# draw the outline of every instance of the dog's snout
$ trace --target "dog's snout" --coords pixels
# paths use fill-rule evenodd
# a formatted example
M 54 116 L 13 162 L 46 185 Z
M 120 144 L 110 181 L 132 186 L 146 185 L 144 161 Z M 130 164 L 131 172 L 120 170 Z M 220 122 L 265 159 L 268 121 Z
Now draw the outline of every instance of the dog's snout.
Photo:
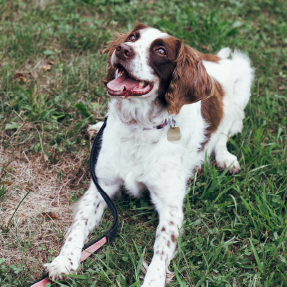
M 122 60 L 125 60 L 130 58 L 133 57 L 134 53 L 134 52 L 133 48 L 126 44 L 123 43 L 119 45 L 116 48 L 115 53 L 118 58 Z

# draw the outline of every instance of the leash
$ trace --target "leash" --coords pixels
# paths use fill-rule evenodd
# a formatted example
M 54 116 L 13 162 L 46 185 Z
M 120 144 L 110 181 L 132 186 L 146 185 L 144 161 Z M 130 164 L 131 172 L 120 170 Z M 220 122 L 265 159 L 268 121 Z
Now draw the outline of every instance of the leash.
M 101 237 L 84 247 L 85 248 L 82 252 L 81 255 L 80 263 L 85 261 L 90 255 L 95 253 L 107 242 L 113 239 L 117 231 L 118 221 L 118 215 L 117 210 L 113 202 L 109 196 L 105 192 L 101 187 L 98 182 L 97 175 L 96 177 L 95 169 L 102 144 L 102 138 L 103 132 L 106 126 L 107 118 L 106 116 L 104 123 L 98 133 L 93 143 L 92 149 L 90 157 L 90 172 L 94 183 L 103 198 L 111 211 L 113 216 L 113 223 L 109 230 Z M 47 274 L 43 278 L 29 286 L 32 287 L 45 287 L 49 283 L 53 283 L 49 278 Z

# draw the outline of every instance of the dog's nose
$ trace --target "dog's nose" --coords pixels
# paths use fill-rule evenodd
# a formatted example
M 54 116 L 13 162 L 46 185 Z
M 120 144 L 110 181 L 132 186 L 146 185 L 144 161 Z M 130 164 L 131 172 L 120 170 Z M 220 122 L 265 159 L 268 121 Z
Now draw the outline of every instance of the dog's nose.
M 120 59 L 123 60 L 125 60 L 132 57 L 134 55 L 134 51 L 133 48 L 126 44 L 122 43 L 116 47 L 115 55 Z

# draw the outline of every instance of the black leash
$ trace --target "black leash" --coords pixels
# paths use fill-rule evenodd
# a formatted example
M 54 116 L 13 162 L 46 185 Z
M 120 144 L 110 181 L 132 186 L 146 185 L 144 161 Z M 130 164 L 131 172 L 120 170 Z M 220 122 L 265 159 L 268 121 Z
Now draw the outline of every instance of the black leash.
M 109 242 L 114 237 L 117 231 L 118 221 L 118 213 L 116 208 L 112 200 L 111 199 L 101 187 L 98 182 L 98 180 L 96 176 L 95 169 L 100 151 L 101 149 L 103 132 L 106 126 L 107 118 L 108 117 L 106 117 L 104 122 L 95 139 L 93 145 L 90 157 L 90 171 L 92 178 L 93 181 L 101 195 L 107 204 L 112 213 L 113 217 L 113 223 L 109 230 L 108 230 L 104 236 L 106 236 Z
M 113 239 L 117 231 L 118 221 L 118 213 L 116 207 L 111 199 L 99 185 L 95 170 L 99 154 L 101 149 L 102 143 L 102 138 L 105 127 L 106 127 L 107 118 L 106 116 L 104 123 L 98 133 L 94 141 L 91 152 L 90 157 L 90 172 L 94 183 L 103 198 L 111 211 L 113 216 L 113 224 L 105 234 L 101 237 L 89 244 L 85 246 L 81 254 L 81 258 L 80 262 L 84 262 L 90 255 L 95 253 L 107 242 Z M 45 287 L 47 283 L 52 283 L 47 274 L 45 277 L 40 280 L 34 283 L 29 287 Z

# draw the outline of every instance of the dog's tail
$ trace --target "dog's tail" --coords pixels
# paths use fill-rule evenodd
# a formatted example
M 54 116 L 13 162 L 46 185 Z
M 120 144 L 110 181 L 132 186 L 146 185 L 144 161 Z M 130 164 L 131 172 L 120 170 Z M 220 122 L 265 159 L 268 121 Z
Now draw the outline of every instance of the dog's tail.
M 225 59 L 229 57 L 231 53 L 231 49 L 228 47 L 224 47 L 226 48 L 222 48 L 217 54 L 217 56 L 223 59 Z
M 252 68 L 249 57 L 245 54 L 238 50 L 235 50 L 231 55 L 232 60 L 233 72 L 233 80 L 234 84 L 233 89 L 233 96 L 235 101 L 244 109 L 246 106 L 248 102 L 251 95 L 251 86 L 254 79 L 254 68 Z

